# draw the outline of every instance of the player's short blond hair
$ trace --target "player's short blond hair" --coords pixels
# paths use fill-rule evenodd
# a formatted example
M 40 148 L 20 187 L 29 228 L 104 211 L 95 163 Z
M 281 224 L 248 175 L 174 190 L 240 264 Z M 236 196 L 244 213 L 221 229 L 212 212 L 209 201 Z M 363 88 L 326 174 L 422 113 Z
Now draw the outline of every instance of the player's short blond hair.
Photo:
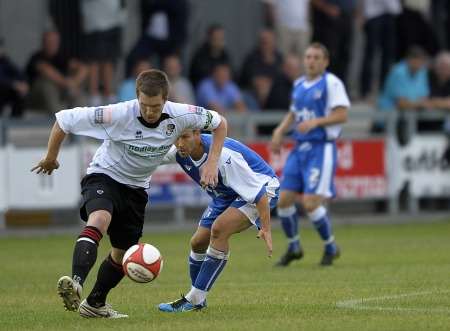
M 151 69 L 143 71 L 139 74 L 136 80 L 136 94 L 138 97 L 141 92 L 150 97 L 156 96 L 161 94 L 164 100 L 167 100 L 169 91 L 169 81 L 167 75 L 163 71 L 155 69 Z
M 306 48 L 312 48 L 321 50 L 324 56 L 324 58 L 329 59 L 330 57 L 329 51 L 326 46 L 321 43 L 317 42 L 313 42 Z

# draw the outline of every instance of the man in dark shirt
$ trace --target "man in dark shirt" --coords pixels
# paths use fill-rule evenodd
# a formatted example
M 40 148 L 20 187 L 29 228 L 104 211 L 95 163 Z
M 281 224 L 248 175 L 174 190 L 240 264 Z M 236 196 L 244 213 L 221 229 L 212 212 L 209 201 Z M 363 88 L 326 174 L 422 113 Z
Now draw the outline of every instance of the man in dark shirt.
M 212 24 L 207 31 L 207 39 L 195 52 L 191 62 L 189 77 L 193 85 L 196 87 L 200 81 L 201 81 L 212 73 L 212 69 L 218 64 L 226 63 L 231 66 L 230 56 L 229 55 L 225 48 L 225 32 L 222 26 L 217 24 Z
M 79 61 L 75 59 L 67 59 L 61 56 L 59 52 L 60 46 L 60 40 L 58 32 L 54 31 L 48 31 L 44 33 L 42 43 L 42 49 L 32 55 L 27 66 L 27 74 L 30 80 L 31 88 L 29 106 L 33 109 L 37 109 L 52 114 L 65 107 L 73 106 L 77 101 L 81 93 L 81 86 L 87 76 L 87 68 Z
M 11 109 L 11 117 L 19 117 L 23 114 L 25 96 L 27 95 L 29 88 L 27 83 L 24 78 L 24 76 L 20 71 L 5 54 L 3 48 L 3 41 L 0 39 L 0 114 L 2 113 L 6 105 L 10 105 Z
M 244 88 L 249 88 L 254 77 L 263 73 L 273 79 L 280 73 L 280 68 L 282 64 L 283 60 L 281 53 L 277 50 L 275 42 L 275 35 L 273 31 L 269 29 L 265 29 L 260 32 L 259 38 L 259 42 L 255 49 L 250 52 L 245 59 L 242 66 L 240 82 Z

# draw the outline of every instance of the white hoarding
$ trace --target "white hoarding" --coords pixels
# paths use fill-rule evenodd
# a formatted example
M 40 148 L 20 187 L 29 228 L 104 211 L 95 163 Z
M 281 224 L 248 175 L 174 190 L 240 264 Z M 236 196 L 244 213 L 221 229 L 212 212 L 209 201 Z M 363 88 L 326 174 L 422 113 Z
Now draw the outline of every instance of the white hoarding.
M 442 135 L 422 135 L 413 137 L 409 143 L 405 146 L 400 146 L 395 142 L 391 141 L 389 149 L 390 158 L 389 162 L 390 166 L 389 174 L 391 187 L 393 191 L 398 193 L 405 183 L 409 183 L 409 191 L 412 196 L 417 197 L 437 197 L 450 196 L 450 167 L 444 161 L 442 156 L 447 146 L 447 138 Z
M 60 168 L 56 170 L 50 175 L 37 175 L 29 170 L 38 163 L 41 158 L 45 155 L 46 149 L 42 148 L 15 148 L 9 145 L 8 150 L 8 178 L 9 182 L 8 199 L 8 208 L 15 209 L 38 209 L 61 208 L 73 208 L 77 206 L 80 198 L 80 180 L 81 154 L 78 146 L 65 146 L 61 151 L 58 158 L 60 164 Z
M 0 214 L 4 212 L 7 208 L 8 201 L 7 200 L 8 184 L 7 179 L 8 179 L 6 170 L 7 164 L 7 155 L 5 149 L 0 148 Z

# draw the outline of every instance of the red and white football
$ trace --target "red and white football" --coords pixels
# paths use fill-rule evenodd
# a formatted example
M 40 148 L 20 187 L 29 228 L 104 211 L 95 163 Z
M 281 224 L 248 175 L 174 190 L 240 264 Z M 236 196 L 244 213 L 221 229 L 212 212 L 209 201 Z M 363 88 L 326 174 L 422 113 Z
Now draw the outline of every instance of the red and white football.
M 124 273 L 132 280 L 139 283 L 147 283 L 153 281 L 158 276 L 162 269 L 163 265 L 163 259 L 158 249 L 152 245 L 145 243 L 140 243 L 130 247 L 125 253 L 122 262 Z

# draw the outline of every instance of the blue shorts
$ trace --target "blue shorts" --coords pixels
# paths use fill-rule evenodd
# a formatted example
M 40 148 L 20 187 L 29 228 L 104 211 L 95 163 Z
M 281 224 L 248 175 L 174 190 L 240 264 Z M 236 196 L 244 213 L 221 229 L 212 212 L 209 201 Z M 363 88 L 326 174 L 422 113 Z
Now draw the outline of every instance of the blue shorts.
M 335 142 L 305 142 L 296 145 L 289 155 L 285 164 L 281 181 L 281 190 L 292 191 L 305 194 L 320 195 L 327 198 L 334 197 L 336 193 L 334 183 L 334 179 L 336 171 L 337 157 L 337 150 Z
M 199 222 L 199 226 L 211 229 L 214 222 L 227 208 L 232 207 L 239 209 L 242 213 L 246 215 L 249 221 L 259 229 L 260 229 L 260 220 L 259 215 L 256 208 L 256 204 L 252 203 L 249 203 L 238 196 L 237 198 L 233 200 L 213 199 L 205 210 Z M 279 195 L 279 184 L 277 179 L 276 182 L 276 186 L 271 188 L 267 188 L 266 192 L 269 199 L 270 208 L 271 210 L 275 208 L 277 204 Z

